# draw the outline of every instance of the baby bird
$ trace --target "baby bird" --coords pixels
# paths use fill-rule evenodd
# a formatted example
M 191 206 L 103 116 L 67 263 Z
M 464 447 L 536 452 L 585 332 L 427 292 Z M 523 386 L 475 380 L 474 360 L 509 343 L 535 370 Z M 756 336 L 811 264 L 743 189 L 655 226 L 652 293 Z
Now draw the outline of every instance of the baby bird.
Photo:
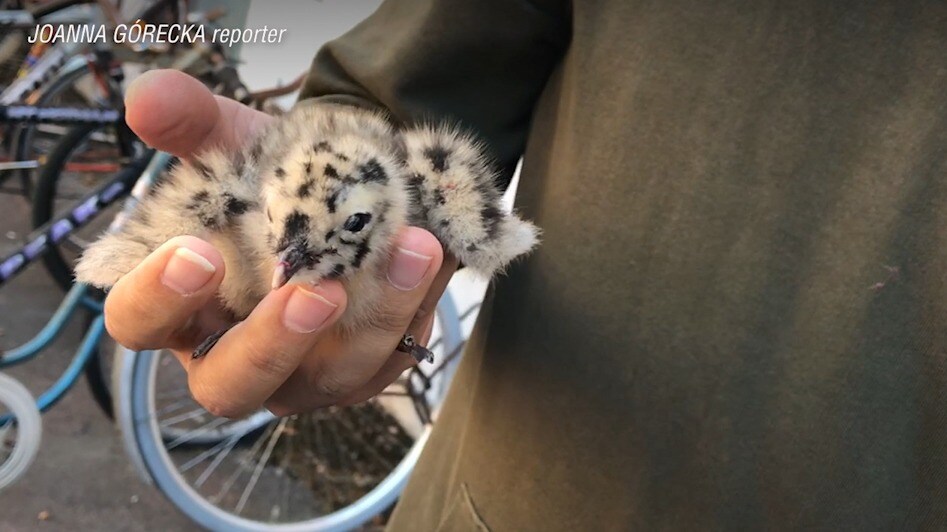
M 202 236 L 218 247 L 227 269 L 217 297 L 238 321 L 245 318 L 268 292 L 287 283 L 317 283 L 323 279 L 340 279 L 348 295 L 348 305 L 338 324 L 349 335 L 372 323 L 386 277 L 384 273 L 395 235 L 406 224 L 422 226 L 438 237 L 444 247 L 466 266 L 489 278 L 517 257 L 530 251 L 538 242 L 539 230 L 533 225 L 501 210 L 495 175 L 480 143 L 450 127 L 423 126 L 395 130 L 382 115 L 341 105 L 325 104 L 299 107 L 273 122 L 242 154 L 213 149 L 177 166 L 136 209 L 120 231 L 105 235 L 86 249 L 76 268 L 77 281 L 108 289 L 168 239 L 183 234 Z M 407 334 L 398 348 L 420 359 L 431 356 Z M 194 356 L 203 356 L 223 331 L 198 348 Z

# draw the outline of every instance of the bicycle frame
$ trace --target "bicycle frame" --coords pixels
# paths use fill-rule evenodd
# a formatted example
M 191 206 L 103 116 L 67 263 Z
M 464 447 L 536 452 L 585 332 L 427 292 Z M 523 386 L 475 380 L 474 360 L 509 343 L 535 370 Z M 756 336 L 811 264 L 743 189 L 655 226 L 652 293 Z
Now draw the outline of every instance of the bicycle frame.
M 0 122 L 9 124 L 14 123 L 53 123 L 63 125 L 71 125 L 92 123 L 100 125 L 110 125 L 123 123 L 124 119 L 121 112 L 115 109 L 101 108 L 42 107 L 26 105 L 0 105 Z
M 44 328 L 32 339 L 19 347 L 4 353 L 0 359 L 0 368 L 22 363 L 33 358 L 44 350 L 60 335 L 80 307 L 89 306 L 96 314 L 67 369 L 50 387 L 37 398 L 37 406 L 41 412 L 45 412 L 60 400 L 72 387 L 81 375 L 82 369 L 93 354 L 105 330 L 104 317 L 101 312 L 101 305 L 95 305 L 86 298 L 87 285 L 77 284 L 69 292 L 56 312 Z M 4 416 L 0 416 L 0 426 L 10 420 Z
M 118 173 L 113 179 L 99 187 L 88 195 L 67 213 L 35 230 L 27 238 L 27 243 L 17 250 L 0 260 L 0 287 L 26 268 L 30 263 L 35 261 L 50 247 L 61 242 L 77 229 L 85 225 L 100 212 L 125 195 L 145 169 L 154 152 L 150 149 L 144 156 L 140 156 Z

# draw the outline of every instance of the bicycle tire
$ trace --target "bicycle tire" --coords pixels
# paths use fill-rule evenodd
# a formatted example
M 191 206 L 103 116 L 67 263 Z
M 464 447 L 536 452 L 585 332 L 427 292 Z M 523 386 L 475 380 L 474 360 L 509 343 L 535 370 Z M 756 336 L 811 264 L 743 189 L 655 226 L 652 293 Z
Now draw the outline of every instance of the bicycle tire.
M 28 390 L 18 381 L 4 374 L 0 374 L 0 404 L 6 408 L 16 421 L 17 440 L 10 455 L 0 463 L 0 490 L 10 485 L 25 473 L 35 458 L 40 446 L 42 431 L 41 416 L 34 399 Z
M 96 404 L 108 419 L 114 420 L 114 403 L 110 387 L 111 381 L 111 373 L 103 363 L 103 357 L 113 355 L 108 351 L 102 351 L 101 342 L 95 348 L 83 369 L 85 379 L 90 392 Z M 84 329 L 88 330 L 94 319 L 94 315 L 90 314 L 85 321 Z M 104 333 L 103 337 L 109 339 L 108 335 Z
M 155 351 L 132 352 L 124 349 L 116 368 L 116 408 L 119 413 L 118 420 L 132 463 L 139 467 L 141 475 L 152 483 L 182 512 L 201 526 L 213 530 L 291 530 L 324 531 L 349 530 L 362 526 L 391 507 L 405 486 L 430 433 L 431 424 L 426 424 L 408 452 L 385 478 L 366 494 L 348 506 L 308 520 L 291 523 L 282 522 L 277 524 L 246 519 L 220 509 L 194 490 L 178 471 L 169 456 L 155 414 L 155 380 L 160 353 Z M 460 320 L 449 293 L 438 304 L 438 315 L 444 317 L 443 335 L 447 346 L 459 345 L 463 340 Z

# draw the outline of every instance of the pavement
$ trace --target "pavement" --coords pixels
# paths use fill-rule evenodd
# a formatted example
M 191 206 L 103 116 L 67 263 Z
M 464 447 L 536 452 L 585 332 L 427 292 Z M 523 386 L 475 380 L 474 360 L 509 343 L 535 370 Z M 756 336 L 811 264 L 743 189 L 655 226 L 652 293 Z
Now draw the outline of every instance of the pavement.
M 84 380 L 80 380 L 64 399 L 43 416 L 43 441 L 38 457 L 24 477 L 0 494 L 0 532 L 18 531 L 91 530 L 128 531 L 151 530 L 199 530 L 156 490 L 142 481 L 128 461 L 117 430 L 95 404 Z M 42 266 L 37 263 L 0 290 L 0 348 L 11 348 L 31 337 L 43 325 L 59 303 L 62 293 L 50 280 Z M 20 380 L 36 395 L 46 389 L 66 367 L 80 337 L 80 327 L 71 327 L 53 346 L 36 358 L 22 365 L 3 371 Z M 0 191 L 0 257 L 15 248 L 28 230 L 28 208 L 22 197 Z

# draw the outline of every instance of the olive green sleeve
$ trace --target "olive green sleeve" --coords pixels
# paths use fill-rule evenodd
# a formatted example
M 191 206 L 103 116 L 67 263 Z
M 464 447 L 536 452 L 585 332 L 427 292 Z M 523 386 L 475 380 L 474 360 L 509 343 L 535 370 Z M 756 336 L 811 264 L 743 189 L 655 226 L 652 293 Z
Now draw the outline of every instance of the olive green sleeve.
M 301 99 L 312 99 L 387 110 L 397 122 L 410 123 L 427 120 L 452 120 L 480 135 L 487 143 L 508 177 L 522 152 L 534 104 L 553 69 L 561 58 L 570 38 L 570 6 L 566 0 L 387 0 L 372 15 L 343 36 L 326 44 L 317 54 L 301 93 Z

